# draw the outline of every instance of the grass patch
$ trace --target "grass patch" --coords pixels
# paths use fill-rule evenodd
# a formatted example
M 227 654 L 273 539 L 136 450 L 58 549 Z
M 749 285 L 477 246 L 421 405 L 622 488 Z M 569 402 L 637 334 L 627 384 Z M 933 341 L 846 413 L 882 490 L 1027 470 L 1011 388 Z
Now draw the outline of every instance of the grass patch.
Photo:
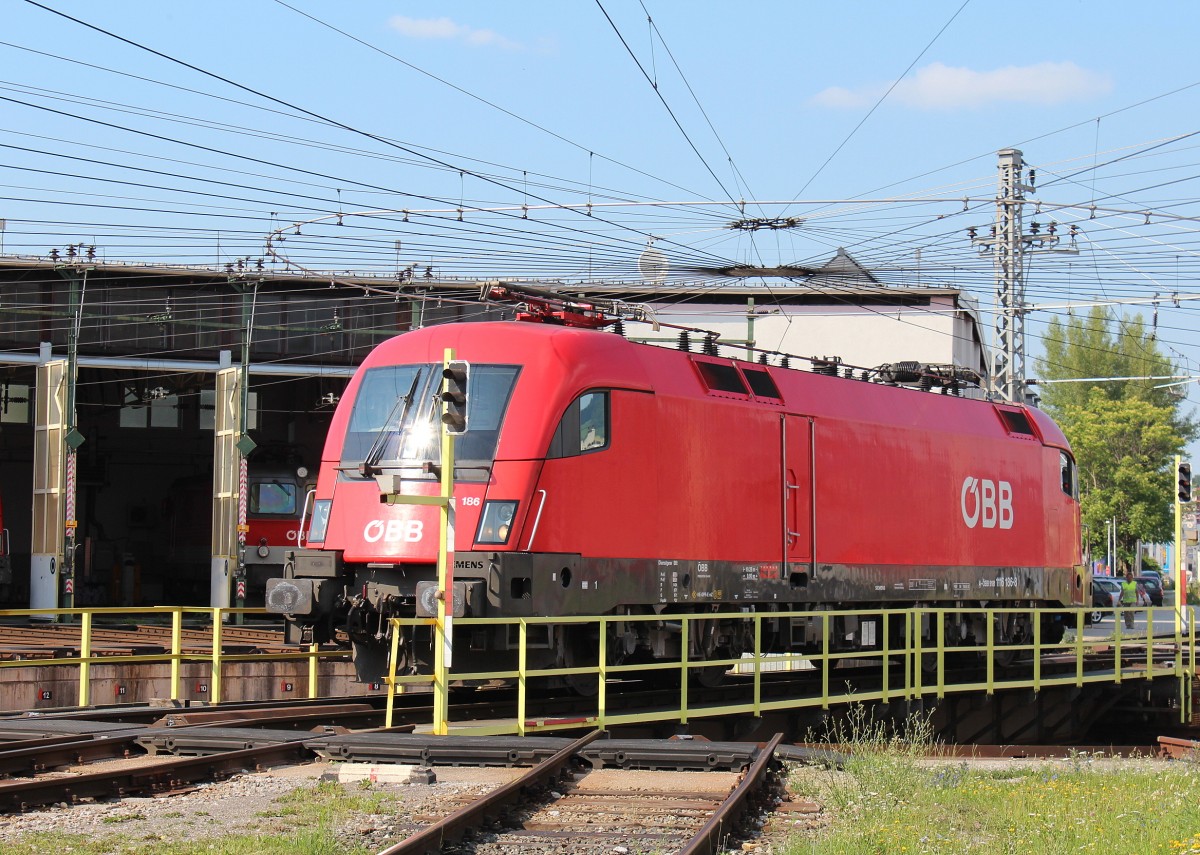
M 106 824 L 114 824 L 144 820 L 145 816 L 139 813 L 134 813 L 130 814 L 121 814 L 104 817 L 102 822 Z
M 848 758 L 844 771 L 805 767 L 794 773 L 789 783 L 793 792 L 823 804 L 832 819 L 829 826 L 794 837 L 784 855 L 876 855 L 883 853 L 1007 853 L 1023 855 L 1056 855 L 1080 852 L 1200 855 L 1200 765 L 1191 762 L 1101 761 L 1081 753 L 1062 761 L 999 769 L 982 769 L 944 757 L 931 762 L 930 755 L 939 753 L 927 720 L 910 719 L 897 729 L 871 721 L 862 708 L 855 708 L 845 723 L 831 727 L 826 741 L 841 743 Z
M 287 835 L 238 835 L 215 838 L 206 837 L 210 833 L 207 829 L 201 840 L 175 841 L 156 836 L 147 836 L 140 840 L 121 838 L 98 839 L 81 835 L 43 834 L 29 837 L 19 843 L 4 844 L 4 855 L 43 855 L 47 851 L 77 855 L 191 855 L 369 855 L 375 850 L 348 844 L 335 838 L 330 829 L 306 829 Z
M 269 831 L 222 834 L 220 823 L 208 820 L 203 823 L 203 831 L 189 831 L 193 839 L 180 839 L 184 833 L 148 834 L 134 840 L 124 831 L 101 835 L 43 834 L 29 835 L 18 842 L 4 844 L 0 849 L 6 855 L 44 855 L 49 852 L 83 855 L 267 855 L 368 855 L 375 850 L 349 844 L 337 834 L 339 827 L 356 815 L 385 813 L 395 809 L 396 801 L 385 793 L 356 788 L 351 792 L 334 782 L 320 782 L 314 787 L 304 787 L 291 792 L 277 800 L 278 811 L 259 813 L 261 817 L 288 816 L 287 826 L 293 831 Z M 140 814 L 121 814 L 105 818 L 102 822 L 118 824 L 146 817 Z M 185 814 L 173 811 L 171 816 L 178 818 Z M 209 816 L 208 812 L 199 812 L 195 816 Z M 175 822 L 176 832 L 183 827 Z

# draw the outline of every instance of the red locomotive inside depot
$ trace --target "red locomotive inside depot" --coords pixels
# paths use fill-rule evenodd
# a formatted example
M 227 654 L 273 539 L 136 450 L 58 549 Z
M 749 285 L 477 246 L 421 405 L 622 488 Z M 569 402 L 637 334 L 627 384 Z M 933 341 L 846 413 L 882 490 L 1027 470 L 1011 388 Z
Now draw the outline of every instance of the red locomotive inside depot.
M 437 461 L 444 349 L 470 364 L 467 432 L 456 439 L 455 612 L 469 616 L 656 615 L 661 619 L 610 623 L 606 649 L 613 663 L 679 656 L 679 613 L 717 614 L 688 636 L 690 660 L 731 658 L 753 648 L 751 622 L 737 619 L 747 612 L 866 611 L 920 604 L 1015 608 L 995 620 L 994 642 L 1020 644 L 1032 639 L 1031 607 L 1083 604 L 1079 509 L 1074 459 L 1060 429 L 1037 409 L 928 391 L 633 342 L 613 332 L 517 321 L 447 324 L 402 334 L 375 348 L 355 374 L 333 418 L 319 473 L 307 546 L 291 554 L 285 577 L 269 581 L 268 608 L 285 614 L 305 640 L 326 641 L 343 628 L 354 644 L 361 679 L 378 679 L 391 642 L 388 618 L 436 613 L 438 509 L 380 502 L 384 479 L 410 494 L 438 495 L 438 481 L 424 464 Z M 516 667 L 517 634 L 512 626 L 455 624 L 454 669 L 470 671 Z M 595 662 L 596 625 L 549 626 L 528 652 L 529 669 Z M 763 651 L 819 651 L 821 622 L 799 615 L 764 622 Z M 837 618 L 829 637 L 833 650 L 881 649 L 880 618 L 848 614 Z M 399 672 L 426 672 L 433 661 L 429 631 L 423 627 L 399 639 Z M 984 644 L 988 633 L 983 612 L 946 615 L 945 645 Z M 1044 618 L 1043 641 L 1062 637 L 1062 621 Z M 926 620 L 920 629 L 929 640 L 938 622 Z
M 247 597 L 252 603 L 262 604 L 267 580 L 283 573 L 286 553 L 302 543 L 301 530 L 304 506 L 309 488 L 308 471 L 304 466 L 270 465 L 251 465 L 248 474 L 247 489 L 246 546 L 243 559 L 246 569 Z

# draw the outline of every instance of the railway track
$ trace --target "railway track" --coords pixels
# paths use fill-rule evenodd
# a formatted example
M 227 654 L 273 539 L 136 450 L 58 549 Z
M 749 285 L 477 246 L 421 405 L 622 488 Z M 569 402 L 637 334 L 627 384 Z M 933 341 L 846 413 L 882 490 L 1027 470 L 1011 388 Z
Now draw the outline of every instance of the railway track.
M 560 749 L 514 780 L 439 817 L 426 817 L 430 824 L 412 831 L 404 840 L 385 849 L 380 855 L 435 855 L 453 847 L 451 851 L 490 855 L 520 851 L 534 851 L 550 853 L 675 852 L 697 855 L 717 853 L 733 834 L 751 835 L 762 823 L 757 815 L 770 810 L 785 796 L 775 756 L 781 737 L 777 736 L 756 754 L 746 771 L 701 772 L 616 771 L 597 768 L 582 772 L 576 764 L 599 732 L 594 732 Z
M 439 815 L 416 815 L 402 828 L 403 842 L 382 841 L 389 853 L 441 852 L 445 844 L 458 843 L 479 854 L 520 851 L 570 852 L 657 851 L 712 853 L 731 833 L 753 834 L 756 823 L 741 824 L 748 811 L 754 818 L 772 807 L 784 791 L 777 773 L 780 735 L 762 750 L 752 743 L 710 743 L 700 740 L 601 740 L 599 730 L 577 740 L 550 737 L 450 738 L 403 733 L 322 728 L 318 734 L 302 729 L 320 716 L 354 713 L 340 705 L 321 709 L 309 704 L 296 707 L 172 712 L 149 725 L 69 719 L 0 720 L 0 813 L 28 812 L 50 805 L 64 806 L 136 796 L 168 796 L 247 771 L 330 759 L 510 767 L 514 779 L 459 804 L 438 802 Z
M 0 627 L 0 660 L 16 661 L 75 657 L 80 656 L 81 628 L 78 623 L 57 624 L 53 623 L 21 624 L 2 623 Z M 132 624 L 104 625 L 93 626 L 90 637 L 90 651 L 92 656 L 164 655 L 172 650 L 172 631 L 170 626 L 155 624 Z M 297 646 L 287 644 L 283 632 L 275 626 L 231 625 L 222 627 L 222 649 L 225 654 L 278 653 L 295 651 Z M 180 636 L 181 652 L 192 655 L 207 655 L 212 653 L 212 633 L 210 627 L 184 627 Z
M 515 852 L 566 853 L 712 853 L 743 849 L 768 852 L 793 828 L 821 822 L 821 808 L 800 798 L 789 802 L 780 771 L 782 761 L 814 760 L 837 764 L 836 745 L 805 751 L 781 744 L 778 736 L 765 746 L 742 742 L 610 739 L 594 733 L 577 740 L 565 737 L 445 737 L 374 730 L 309 732 L 314 716 L 352 712 L 335 705 L 323 712 L 310 703 L 276 709 L 253 708 L 172 711 L 149 724 L 41 718 L 0 721 L 0 784 L 0 822 L 59 822 L 65 832 L 82 816 L 104 830 L 104 823 L 151 813 L 148 802 L 165 804 L 155 815 L 210 791 L 201 784 L 234 776 L 233 792 L 244 793 L 264 776 L 240 776 L 243 771 L 281 765 L 273 776 L 307 775 L 307 781 L 348 767 L 334 761 L 421 766 L 430 787 L 392 789 L 396 802 L 387 819 L 357 819 L 338 839 L 385 853 L 454 853 L 458 855 L 508 855 Z M 1020 756 L 1062 756 L 1043 746 L 1021 748 Z M 1180 747 L 1194 758 L 1197 744 L 1185 743 Z M 190 793 L 167 801 L 144 797 Z

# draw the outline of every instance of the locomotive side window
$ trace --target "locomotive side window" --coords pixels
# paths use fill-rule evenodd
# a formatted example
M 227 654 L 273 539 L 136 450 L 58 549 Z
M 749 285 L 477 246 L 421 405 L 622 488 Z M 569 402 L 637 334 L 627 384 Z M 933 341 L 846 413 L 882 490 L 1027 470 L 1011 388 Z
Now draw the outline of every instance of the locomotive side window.
M 1075 463 L 1071 457 L 1065 452 L 1060 452 L 1060 461 L 1061 487 L 1063 492 L 1070 497 L 1078 499 L 1078 488 L 1077 473 Z
M 609 396 L 607 392 L 591 392 L 583 394 L 568 406 L 552 439 L 547 458 L 568 457 L 608 448 L 610 423 L 609 410 Z
M 771 375 L 765 370 L 743 367 L 743 373 L 755 396 L 761 398 L 781 399 L 781 395 Z

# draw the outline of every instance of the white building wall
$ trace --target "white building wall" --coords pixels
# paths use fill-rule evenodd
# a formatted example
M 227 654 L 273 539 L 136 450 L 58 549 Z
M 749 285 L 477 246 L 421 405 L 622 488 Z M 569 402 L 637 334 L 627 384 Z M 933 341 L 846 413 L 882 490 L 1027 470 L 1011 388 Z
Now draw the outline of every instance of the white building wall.
M 955 305 L 954 296 L 934 297 L 930 306 L 881 308 L 850 305 L 805 306 L 757 306 L 752 329 L 756 347 L 802 356 L 841 357 L 843 364 L 866 368 L 902 361 L 951 364 L 983 372 L 985 361 L 971 312 Z M 745 306 L 699 304 L 654 306 L 659 321 L 718 332 L 724 344 L 745 343 L 750 329 Z M 670 337 L 676 333 L 664 328 L 659 336 Z

